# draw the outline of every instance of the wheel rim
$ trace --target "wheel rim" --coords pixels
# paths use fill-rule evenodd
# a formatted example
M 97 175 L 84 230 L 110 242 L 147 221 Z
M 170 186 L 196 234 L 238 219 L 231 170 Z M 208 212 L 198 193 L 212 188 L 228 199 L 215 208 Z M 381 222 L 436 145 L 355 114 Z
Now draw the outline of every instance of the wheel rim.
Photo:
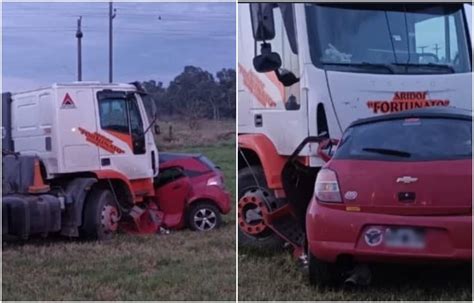
M 238 221 L 239 227 L 242 231 L 251 236 L 257 238 L 264 238 L 268 237 L 269 228 L 265 223 L 263 217 L 264 213 L 268 213 L 268 208 L 265 201 L 265 193 L 260 189 L 250 189 L 241 198 L 238 203 Z
M 217 217 L 215 213 L 212 209 L 206 208 L 200 208 L 195 214 L 193 220 L 194 218 L 194 224 L 198 230 L 205 231 L 213 229 L 216 225 L 217 221 Z
M 101 223 L 104 233 L 112 233 L 116 231 L 118 227 L 118 212 L 117 208 L 111 205 L 107 205 L 103 207 L 101 214 Z

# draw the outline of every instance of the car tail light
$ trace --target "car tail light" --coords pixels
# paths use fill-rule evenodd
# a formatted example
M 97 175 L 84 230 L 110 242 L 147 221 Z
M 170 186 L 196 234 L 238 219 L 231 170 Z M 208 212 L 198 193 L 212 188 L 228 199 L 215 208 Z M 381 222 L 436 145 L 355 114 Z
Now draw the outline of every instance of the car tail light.
M 220 176 L 214 176 L 210 178 L 209 178 L 207 182 L 207 186 L 217 186 L 222 187 L 223 185 L 223 178 Z
M 315 188 L 315 196 L 319 201 L 324 202 L 335 202 L 342 203 L 342 200 L 336 173 L 329 169 L 321 169 L 318 174 L 316 179 Z

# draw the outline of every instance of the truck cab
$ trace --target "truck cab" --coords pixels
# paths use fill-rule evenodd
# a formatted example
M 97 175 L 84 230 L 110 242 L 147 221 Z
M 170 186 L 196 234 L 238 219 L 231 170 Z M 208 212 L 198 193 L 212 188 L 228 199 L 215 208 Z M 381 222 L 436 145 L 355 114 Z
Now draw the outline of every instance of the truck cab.
M 47 88 L 11 95 L 12 140 L 15 152 L 27 155 L 35 154 L 42 159 L 47 179 L 52 179 L 64 174 L 87 172 L 103 172 L 111 171 L 125 175 L 130 180 L 153 178 L 158 174 L 158 153 L 153 136 L 153 132 L 149 129 L 144 133 L 150 122 L 142 99 L 144 95 L 132 84 L 103 84 L 92 82 L 79 82 L 64 84 L 59 83 Z

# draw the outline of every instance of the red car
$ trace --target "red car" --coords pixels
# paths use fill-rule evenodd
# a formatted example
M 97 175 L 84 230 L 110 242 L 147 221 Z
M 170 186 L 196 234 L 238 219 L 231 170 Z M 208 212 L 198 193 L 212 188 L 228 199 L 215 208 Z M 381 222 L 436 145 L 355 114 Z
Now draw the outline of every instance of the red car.
M 356 264 L 378 262 L 427 262 L 450 261 L 471 262 L 472 254 L 472 174 L 471 170 L 472 160 L 472 111 L 450 108 L 420 109 L 364 119 L 353 122 L 344 133 L 333 156 L 320 171 L 316 180 L 314 196 L 307 210 L 306 219 L 310 280 L 313 284 L 326 284 L 341 278 L 340 261 L 349 260 Z
M 208 231 L 219 227 L 222 221 L 221 214 L 228 214 L 231 208 L 230 199 L 230 194 L 225 188 L 223 172 L 205 156 L 198 154 L 170 153 L 160 153 L 160 173 L 155 181 L 157 202 L 162 213 L 163 211 L 163 227 L 173 229 L 179 229 L 187 227 L 193 230 L 202 231 Z

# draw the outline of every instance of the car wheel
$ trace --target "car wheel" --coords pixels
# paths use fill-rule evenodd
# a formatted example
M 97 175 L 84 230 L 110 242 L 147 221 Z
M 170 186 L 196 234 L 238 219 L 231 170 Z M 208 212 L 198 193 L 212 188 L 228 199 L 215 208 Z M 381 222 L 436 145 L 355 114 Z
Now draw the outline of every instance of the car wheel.
M 340 271 L 336 263 L 331 263 L 320 260 L 311 253 L 309 253 L 309 280 L 311 285 L 318 286 L 329 286 L 333 285 L 337 282 L 339 277 Z
M 83 224 L 81 228 L 85 237 L 92 240 L 107 240 L 111 239 L 118 229 L 119 213 L 112 194 L 109 190 L 99 189 L 94 189 L 89 194 L 86 200 L 83 216 Z
M 278 250 L 283 248 L 284 241 L 271 230 L 267 227 L 262 229 L 258 234 L 250 234 L 244 231 L 239 224 L 238 233 L 238 246 L 266 250 Z M 249 192 L 260 190 L 264 191 L 266 195 L 271 196 L 268 189 L 263 169 L 259 166 L 251 166 L 239 170 L 238 181 L 239 190 L 238 194 L 239 204 L 241 199 Z M 256 183 L 255 178 L 258 182 L 258 186 Z M 243 216 L 246 214 L 241 214 L 239 215 Z M 240 214 L 240 207 L 239 212 Z
M 207 202 L 201 202 L 191 206 L 190 210 L 189 210 L 187 219 L 189 228 L 195 231 L 207 231 L 212 230 L 217 228 L 221 226 L 222 221 L 220 212 L 216 206 L 211 203 Z

